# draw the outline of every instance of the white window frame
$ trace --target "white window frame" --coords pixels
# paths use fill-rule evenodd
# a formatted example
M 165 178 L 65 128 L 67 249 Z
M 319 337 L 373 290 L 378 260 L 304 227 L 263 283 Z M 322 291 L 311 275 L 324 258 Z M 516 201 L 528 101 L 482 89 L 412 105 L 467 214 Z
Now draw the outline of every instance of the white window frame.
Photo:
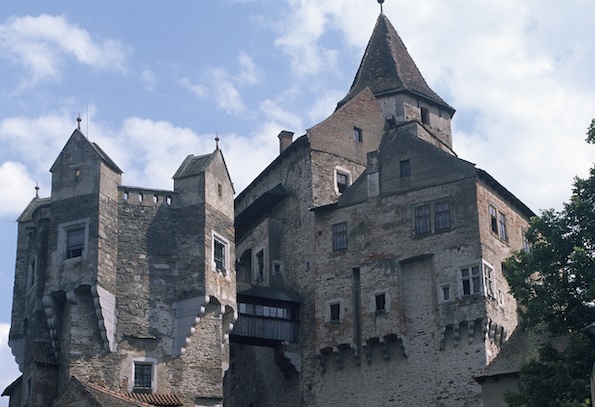
M 57 250 L 60 261 L 64 263 L 75 262 L 79 262 L 86 259 L 88 253 L 89 239 L 89 227 L 90 221 L 88 217 L 84 219 L 76 220 L 63 223 L 58 226 L 58 245 Z M 83 229 L 84 245 L 80 256 L 72 257 L 66 257 L 68 248 L 67 246 L 68 232 L 80 229 Z
M 212 230 L 212 247 L 211 254 L 212 270 L 221 274 L 224 276 L 229 276 L 230 254 L 230 246 L 229 241 L 219 234 Z M 224 270 L 218 269 L 216 260 L 215 259 L 215 255 L 216 241 L 222 244 L 224 252 L 223 266 Z
M 441 303 L 445 303 L 452 302 L 453 300 L 453 293 L 451 285 L 451 284 L 446 283 L 448 284 L 441 284 L 439 287 L 439 302 Z M 447 290 L 449 294 L 447 299 L 444 294 L 445 290 Z
M 484 261 L 482 264 L 484 292 L 486 297 L 496 299 L 497 288 L 495 282 L 495 271 L 494 267 Z
M 482 263 L 480 262 L 476 264 L 460 267 L 458 272 L 459 274 L 459 282 L 460 298 L 467 298 L 482 295 L 483 293 Z M 469 280 L 469 293 L 466 294 L 464 288 L 465 286 L 464 281 Z M 474 282 L 475 277 L 479 279 L 477 286 L 477 292 Z M 468 275 L 464 277 L 463 273 L 466 269 L 468 271 Z M 477 269 L 477 274 L 473 274 L 473 269 Z
M 369 309 L 370 313 L 375 314 L 382 314 L 390 312 L 390 296 L 388 290 L 374 290 L 369 295 Z M 378 310 L 376 306 L 376 297 L 380 295 L 384 295 L 384 299 L 385 301 L 384 305 L 384 309 Z
M 337 299 L 330 300 L 325 303 L 325 309 L 324 307 L 325 313 L 324 318 L 325 322 L 330 323 L 335 323 L 340 322 L 344 319 L 345 315 L 345 309 L 344 302 L 342 298 L 335 298 Z M 335 304 L 339 306 L 339 319 L 331 319 L 331 306 Z
M 134 392 L 135 390 L 146 391 L 150 390 L 152 394 L 155 393 L 158 387 L 157 372 L 157 361 L 155 358 L 145 357 L 136 357 L 132 359 L 131 370 L 131 380 L 129 380 L 129 392 Z M 150 365 L 152 366 L 151 373 L 151 387 L 136 387 L 135 384 L 136 363 Z
M 336 166 L 334 172 L 334 185 L 335 191 L 337 195 L 341 195 L 343 192 L 340 191 L 338 183 L 338 174 L 340 174 L 346 177 L 346 184 L 345 189 L 347 189 L 352 183 L 352 176 L 350 171 L 344 167 Z

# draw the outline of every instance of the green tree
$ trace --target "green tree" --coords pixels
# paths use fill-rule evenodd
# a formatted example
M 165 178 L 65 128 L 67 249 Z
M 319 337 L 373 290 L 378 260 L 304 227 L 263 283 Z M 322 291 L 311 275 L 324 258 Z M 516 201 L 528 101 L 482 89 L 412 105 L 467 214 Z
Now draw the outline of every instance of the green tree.
M 513 407 L 546 407 L 550 406 L 577 407 L 588 406 L 590 396 L 589 379 L 595 357 L 595 353 L 585 331 L 586 327 L 595 321 L 595 167 L 592 167 L 588 179 L 575 178 L 571 198 L 562 211 L 546 210 L 532 220 L 526 236 L 532 249 L 514 253 L 507 263 L 505 276 L 518 303 L 523 327 L 530 328 L 538 324 L 545 324 L 553 335 L 567 335 L 569 343 L 565 350 L 559 351 L 551 347 L 542 349 L 539 359 L 531 362 L 521 368 L 518 392 L 507 394 L 506 401 Z M 595 144 L 595 118 L 587 130 L 587 142 Z

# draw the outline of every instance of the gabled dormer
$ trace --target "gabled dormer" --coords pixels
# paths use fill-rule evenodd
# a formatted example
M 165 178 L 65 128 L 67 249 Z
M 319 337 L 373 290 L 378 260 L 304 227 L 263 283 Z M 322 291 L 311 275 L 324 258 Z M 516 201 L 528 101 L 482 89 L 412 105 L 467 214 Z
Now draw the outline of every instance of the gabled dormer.
M 452 149 L 451 130 L 450 121 L 456 111 L 429 87 L 393 26 L 384 14 L 380 14 L 350 90 L 344 99 L 339 102 L 338 107 L 342 106 L 368 86 L 377 99 L 386 118 L 399 123 L 417 120 L 434 133 L 443 143 Z
M 108 155 L 96 144 L 88 140 L 79 129 L 75 129 L 50 170 L 52 174 L 52 200 L 56 201 L 101 192 L 117 200 L 117 186 L 121 184 L 121 177 L 122 171 Z

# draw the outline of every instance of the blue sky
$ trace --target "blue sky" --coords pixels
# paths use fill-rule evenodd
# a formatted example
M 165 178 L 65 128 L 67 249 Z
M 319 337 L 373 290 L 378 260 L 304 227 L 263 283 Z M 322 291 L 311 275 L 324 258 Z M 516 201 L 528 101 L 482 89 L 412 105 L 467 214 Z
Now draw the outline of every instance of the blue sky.
M 100 145 L 124 171 L 123 184 L 172 189 L 171 176 L 186 155 L 211 152 L 217 134 L 238 193 L 279 153 L 277 135 L 283 128 L 299 135 L 325 118 L 349 89 L 380 9 L 375 0 L 202 0 L 73 2 L 62 0 L 42 2 L 3 0 L 0 15 L 0 187 L 5 195 L 0 204 L 0 362 L 0 391 L 19 375 L 6 343 L 10 318 L 16 237 L 15 219 L 34 195 L 34 185 L 39 182 L 41 197 L 50 195 L 50 166 L 76 126 L 76 118 L 80 113 L 82 131 Z M 489 172 L 532 209 L 559 208 L 569 196 L 573 176 L 586 175 L 595 155 L 595 148 L 584 143 L 586 129 L 595 112 L 595 4 L 590 0 L 569 0 L 564 3 L 538 0 L 486 2 L 467 0 L 385 0 L 385 10 L 432 89 L 458 110 L 453 119 L 453 140 L 456 153 Z M 8 398 L 1 398 L 0 406 L 7 406 Z

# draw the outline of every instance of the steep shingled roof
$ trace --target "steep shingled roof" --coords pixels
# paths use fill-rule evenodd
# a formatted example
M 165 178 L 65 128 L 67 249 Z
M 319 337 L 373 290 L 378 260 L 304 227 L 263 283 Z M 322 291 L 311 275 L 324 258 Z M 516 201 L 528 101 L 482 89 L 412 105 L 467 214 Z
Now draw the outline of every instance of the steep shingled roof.
M 349 92 L 344 99 L 339 102 L 340 107 L 368 86 L 375 96 L 387 95 L 406 92 L 422 97 L 448 110 L 452 114 L 455 110 L 449 105 L 429 87 L 408 52 L 403 42 L 390 22 L 384 14 L 380 14 L 377 21 L 356 75 Z
M 542 326 L 538 326 L 527 330 L 519 327 L 515 330 L 500 352 L 476 379 L 480 383 L 489 378 L 494 378 L 511 375 L 518 375 L 522 366 L 530 361 L 538 359 L 541 348 L 547 344 L 551 345 L 558 350 L 563 350 L 567 342 L 567 337 L 552 337 L 550 333 Z

